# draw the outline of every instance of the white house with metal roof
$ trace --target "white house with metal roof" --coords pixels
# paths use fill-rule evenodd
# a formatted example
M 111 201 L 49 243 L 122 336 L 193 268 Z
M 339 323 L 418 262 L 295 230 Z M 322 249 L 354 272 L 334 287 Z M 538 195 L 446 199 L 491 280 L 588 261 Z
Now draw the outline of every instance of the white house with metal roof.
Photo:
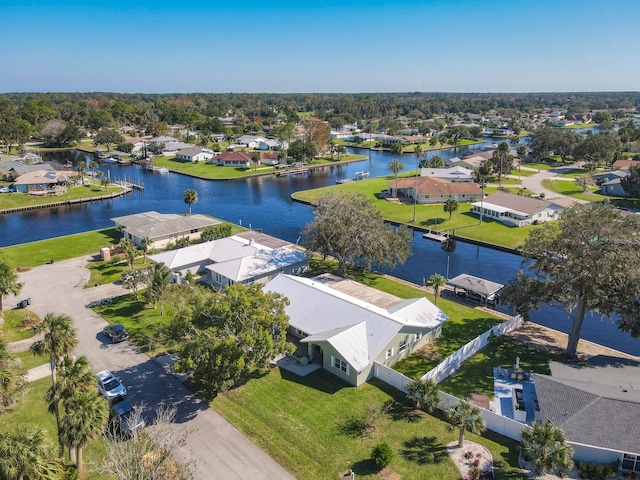
M 201 275 L 200 281 L 211 285 L 216 289 L 221 290 L 232 284 L 241 283 L 248 285 L 267 282 L 281 273 L 298 274 L 302 273 L 308 269 L 309 257 L 306 253 L 288 246 L 283 246 L 272 248 L 258 243 L 252 239 L 246 239 L 236 235 L 187 247 L 163 252 L 149 257 L 154 263 L 163 263 L 171 270 L 174 280 L 177 280 L 188 272 Z
M 557 220 L 559 215 L 564 208 L 551 202 L 540 199 L 499 191 L 478 202 L 472 203 L 472 213 L 479 215 L 482 210 L 485 219 L 494 219 L 508 225 L 517 227 L 545 222 L 551 220 Z
M 444 168 L 421 168 L 421 177 L 429 177 L 447 180 L 451 182 L 474 182 L 474 172 L 470 169 L 459 166 Z
M 279 293 L 288 298 L 290 304 L 284 309 L 289 317 L 290 333 L 307 345 L 308 359 L 354 386 L 358 386 L 373 377 L 374 362 L 389 366 L 404 358 L 417 349 L 441 335 L 442 324 L 448 317 L 425 297 L 399 301 L 386 309 L 331 287 L 320 277 L 311 279 L 281 274 L 264 286 L 265 291 Z

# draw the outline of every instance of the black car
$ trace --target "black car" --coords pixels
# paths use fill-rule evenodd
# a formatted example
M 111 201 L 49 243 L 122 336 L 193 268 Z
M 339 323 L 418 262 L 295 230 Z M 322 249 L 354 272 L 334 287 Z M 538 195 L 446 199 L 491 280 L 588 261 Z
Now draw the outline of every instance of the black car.
M 112 324 L 107 326 L 103 329 L 103 333 L 106 337 L 110 338 L 113 343 L 117 343 L 125 340 L 129 338 L 129 334 L 124 326 L 120 324 Z

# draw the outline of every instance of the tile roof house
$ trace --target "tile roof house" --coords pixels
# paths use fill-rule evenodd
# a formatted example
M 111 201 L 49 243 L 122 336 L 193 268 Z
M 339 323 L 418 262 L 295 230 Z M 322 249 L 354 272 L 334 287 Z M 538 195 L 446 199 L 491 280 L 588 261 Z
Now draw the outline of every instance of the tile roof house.
M 396 185 L 395 181 L 388 182 L 389 190 L 393 196 L 404 196 L 414 200 L 420 204 L 431 204 L 444 203 L 450 199 L 454 199 L 459 202 L 479 201 L 482 197 L 482 192 L 480 188 L 476 183 L 462 182 L 452 182 L 447 180 L 425 176 L 409 178 L 399 178 L 397 182 L 398 193 L 394 192 Z
M 497 220 L 505 224 L 518 227 L 557 219 L 563 208 L 551 202 L 540 199 L 499 191 L 485 198 L 483 202 L 474 202 L 472 208 L 472 213 L 479 215 L 482 209 L 484 209 L 483 217 Z
M 250 167 L 252 164 L 252 156 L 253 152 L 247 151 L 240 151 L 236 152 L 230 151 L 219 153 L 207 162 L 223 166 L 242 167 Z M 262 164 L 273 165 L 279 162 L 278 152 L 266 151 L 259 151 L 260 159 L 259 163 Z
M 11 181 L 24 174 L 40 170 L 54 171 L 56 170 L 55 166 L 48 162 L 33 164 L 26 164 L 20 161 L 12 159 L 0 161 L 0 176 L 9 181 Z
M 307 345 L 308 358 L 351 385 L 358 386 L 372 378 L 374 362 L 390 366 L 422 346 L 441 335 L 442 324 L 448 317 L 425 297 L 404 300 L 396 298 L 394 304 L 385 308 L 370 303 L 330 286 L 336 279 L 332 276 L 322 276 L 311 279 L 281 274 L 264 286 L 265 291 L 279 293 L 288 298 L 290 304 L 284 309 L 289 317 L 290 333 Z
M 58 187 L 62 187 L 62 191 L 66 190 L 66 186 L 71 178 L 79 175 L 78 172 L 70 171 L 55 171 L 38 169 L 21 175 L 14 180 L 14 187 L 17 192 L 28 193 L 32 194 L 53 191 Z
M 200 239 L 201 231 L 208 226 L 219 225 L 220 221 L 204 215 L 192 215 L 186 216 L 175 214 L 162 214 L 152 211 L 112 218 L 118 229 L 123 233 L 123 237 L 130 240 L 139 247 L 142 247 L 142 239 L 147 236 L 153 241 L 152 248 L 160 248 L 176 241 L 180 238 L 188 236 L 192 240 Z
M 620 160 L 616 160 L 613 164 L 613 169 L 628 170 L 631 166 L 635 166 L 640 165 L 640 160 L 622 159 L 618 159 Z
M 298 274 L 302 273 L 308 269 L 309 257 L 306 253 L 288 246 L 279 246 L 275 248 L 260 244 L 251 238 L 247 239 L 235 235 L 233 236 L 156 254 L 148 257 L 155 263 L 164 263 L 172 271 L 173 279 L 177 280 L 188 271 L 201 274 L 200 281 L 208 284 L 219 290 L 236 283 L 242 283 L 248 285 L 267 282 L 281 273 Z
M 640 364 L 637 360 L 599 355 L 591 358 L 586 366 L 572 365 L 550 362 L 551 376 L 534 374 L 534 384 L 542 418 L 552 423 L 563 430 L 568 441 L 574 449 L 574 460 L 604 463 L 621 460 L 623 469 L 640 472 L 640 437 L 636 428 L 640 414 Z

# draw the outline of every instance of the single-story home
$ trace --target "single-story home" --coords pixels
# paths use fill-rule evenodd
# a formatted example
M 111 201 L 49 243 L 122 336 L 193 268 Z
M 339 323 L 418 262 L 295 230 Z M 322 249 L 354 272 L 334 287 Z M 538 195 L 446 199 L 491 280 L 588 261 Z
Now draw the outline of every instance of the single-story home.
M 487 197 L 481 202 L 474 202 L 472 208 L 472 213 L 479 215 L 483 210 L 483 217 L 497 220 L 505 224 L 518 227 L 538 223 L 545 222 L 549 220 L 556 220 L 563 209 L 561 206 L 545 200 L 499 191 Z
M 426 176 L 450 181 L 451 182 L 474 182 L 474 174 L 473 170 L 459 166 L 447 168 L 422 168 L 420 176 Z
M 423 176 L 410 178 L 398 178 L 397 185 L 398 192 L 395 192 L 396 184 L 395 180 L 388 183 L 390 193 L 394 196 L 404 196 L 412 199 L 421 204 L 432 204 L 443 203 L 450 199 L 453 199 L 459 202 L 468 202 L 480 200 L 482 197 L 482 191 L 477 183 L 459 182 L 453 182 L 442 179 Z
M 606 195 L 620 197 L 627 197 L 628 193 L 624 189 L 621 182 L 622 178 L 615 178 L 600 184 L 601 191 L 603 195 Z
M 0 176 L 7 181 L 12 181 L 22 175 L 27 173 L 41 170 L 52 171 L 56 170 L 55 166 L 48 162 L 33 164 L 26 164 L 16 159 L 8 159 L 0 161 Z
M 78 172 L 70 171 L 54 171 L 41 169 L 29 172 L 19 176 L 14 181 L 14 187 L 17 192 L 37 194 L 44 194 L 53 191 L 58 188 L 62 188 L 61 194 L 65 190 L 71 178 L 79 176 Z
M 252 156 L 254 152 L 248 151 L 240 151 L 236 152 L 230 151 L 225 151 L 211 158 L 208 162 L 209 163 L 225 166 L 238 167 L 248 167 L 252 166 Z M 259 151 L 259 164 L 270 165 L 276 165 L 279 161 L 278 152 L 270 151 Z
M 154 263 L 163 263 L 171 270 L 174 280 L 177 281 L 188 272 L 201 275 L 200 281 L 208 284 L 219 290 L 236 283 L 251 285 L 255 283 L 265 283 L 274 278 L 280 273 L 299 274 L 307 270 L 309 265 L 309 254 L 284 244 L 275 248 L 258 243 L 252 238 L 245 238 L 235 235 L 233 236 L 156 254 L 149 257 Z
M 192 147 L 180 150 L 176 153 L 176 159 L 191 162 L 207 161 L 213 158 L 214 154 L 213 150 L 203 147 L 194 146 L 196 147 Z
M 186 216 L 175 214 L 162 214 L 152 211 L 112 218 L 116 226 L 122 233 L 123 237 L 130 240 L 139 247 L 142 247 L 142 239 L 148 237 L 153 241 L 151 248 L 160 248 L 187 236 L 192 240 L 199 239 L 203 229 L 209 226 L 221 224 L 220 221 L 204 215 L 192 215 Z
M 263 287 L 265 291 L 283 294 L 290 302 L 285 310 L 289 318 L 289 333 L 298 338 L 301 344 L 307 346 L 307 359 L 322 366 L 326 370 L 354 386 L 358 386 L 372 378 L 374 362 L 390 366 L 441 335 L 442 324 L 448 317 L 425 297 L 404 300 L 397 298 L 394 304 L 384 308 L 346 293 L 337 287 L 334 276 L 322 276 L 311 279 L 281 274 Z
M 245 146 L 245 147 L 254 149 L 258 148 L 261 142 L 265 142 L 268 140 L 265 137 L 256 135 L 243 135 L 237 139 L 235 143 L 239 145 Z
M 637 427 L 640 416 L 640 361 L 629 359 L 599 355 L 589 359 L 586 366 L 550 362 L 551 376 L 534 374 L 533 379 L 541 417 L 562 429 L 568 442 L 574 448 L 574 460 L 599 463 L 607 463 L 617 460 L 621 460 L 623 469 L 640 473 L 640 439 Z
M 592 175 L 592 177 L 597 186 L 610 181 L 617 179 L 621 179 L 627 177 L 629 174 L 628 170 L 613 170 L 615 171 L 602 172 L 596 173 Z
M 622 159 L 618 159 L 620 160 L 616 160 L 613 164 L 613 169 L 628 170 L 631 166 L 635 166 L 640 165 L 640 160 Z

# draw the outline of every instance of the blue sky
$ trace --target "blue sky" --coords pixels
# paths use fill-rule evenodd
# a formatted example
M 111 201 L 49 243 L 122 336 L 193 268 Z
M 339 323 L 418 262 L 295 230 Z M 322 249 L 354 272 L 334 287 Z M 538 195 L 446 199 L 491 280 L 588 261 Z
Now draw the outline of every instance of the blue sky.
M 49 91 L 98 91 L 158 93 L 175 92 L 395 92 L 416 91 L 465 92 L 610 91 L 640 90 L 640 0 L 528 0 L 316 1 L 170 1 L 156 0 L 58 1 L 0 0 L 3 21 L 0 30 L 0 92 Z

